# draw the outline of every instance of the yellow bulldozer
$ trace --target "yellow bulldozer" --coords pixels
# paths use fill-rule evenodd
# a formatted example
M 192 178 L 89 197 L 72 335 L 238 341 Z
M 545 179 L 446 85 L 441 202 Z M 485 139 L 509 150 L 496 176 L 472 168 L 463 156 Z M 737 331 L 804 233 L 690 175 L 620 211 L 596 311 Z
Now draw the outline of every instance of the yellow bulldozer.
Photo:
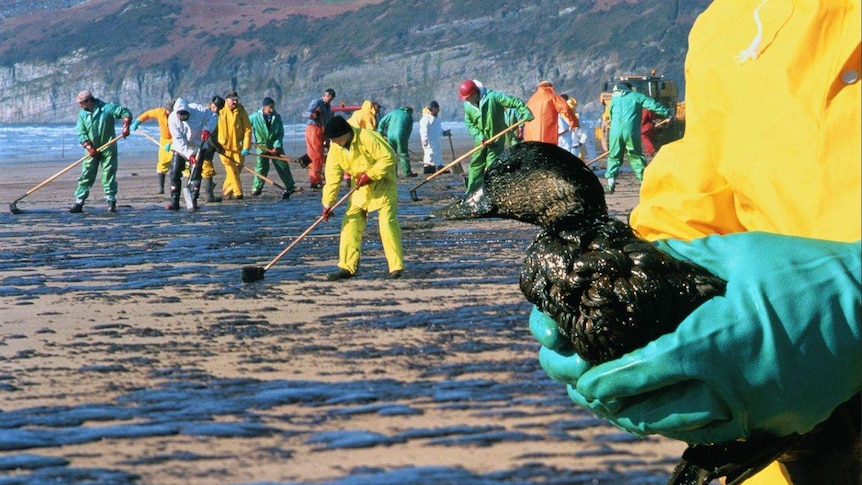
M 685 102 L 679 100 L 678 88 L 674 82 L 659 75 L 653 70 L 649 75 L 625 75 L 615 76 L 604 84 L 604 87 L 600 95 L 600 101 L 603 107 L 602 122 L 596 128 L 596 140 L 600 143 L 603 150 L 607 151 L 607 109 L 612 96 L 612 90 L 615 84 L 625 82 L 631 84 L 633 91 L 639 92 L 651 97 L 671 109 L 673 116 L 656 124 L 654 144 L 657 150 L 663 145 L 681 138 L 684 134 L 685 124 Z

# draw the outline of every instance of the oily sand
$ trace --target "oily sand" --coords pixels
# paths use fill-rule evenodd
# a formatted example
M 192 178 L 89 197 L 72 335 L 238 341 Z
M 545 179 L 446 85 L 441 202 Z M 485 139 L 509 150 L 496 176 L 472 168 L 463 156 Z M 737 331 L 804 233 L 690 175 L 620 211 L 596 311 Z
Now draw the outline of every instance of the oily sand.
M 419 201 L 411 201 L 408 191 L 423 179 L 398 179 L 406 272 L 401 280 L 388 280 L 374 215 L 370 216 L 360 271 L 354 279 L 332 284 L 325 277 L 337 260 L 339 222 L 323 223 L 255 283 L 241 283 L 242 267 L 265 265 L 316 220 L 320 212 L 319 192 L 308 189 L 307 176 L 295 165 L 292 170 L 302 191 L 281 202 L 279 191 L 268 185 L 261 197 L 203 205 L 198 213 L 165 211 L 166 196 L 156 194 L 155 161 L 124 156 L 120 142 L 119 213 L 108 213 L 98 183 L 83 214 L 69 214 L 78 167 L 18 202 L 22 214 L 0 213 L 0 484 L 60 483 L 182 485 L 289 483 L 385 484 L 598 483 L 664 483 L 685 446 L 663 438 L 638 439 L 600 421 L 568 400 L 563 386 L 550 380 L 541 369 L 526 321 L 530 309 L 517 288 L 517 277 L 525 249 L 537 230 L 531 226 L 496 220 L 449 222 L 425 217 L 460 194 L 464 186 L 458 175 L 444 175 L 418 189 Z M 5 168 L 0 200 L 11 202 L 69 163 L 44 163 Z M 627 171 L 609 201 L 612 213 L 624 219 L 637 200 L 637 184 Z M 244 172 L 243 186 L 250 193 L 251 178 Z M 463 139 L 456 146 L 461 154 L 468 149 Z

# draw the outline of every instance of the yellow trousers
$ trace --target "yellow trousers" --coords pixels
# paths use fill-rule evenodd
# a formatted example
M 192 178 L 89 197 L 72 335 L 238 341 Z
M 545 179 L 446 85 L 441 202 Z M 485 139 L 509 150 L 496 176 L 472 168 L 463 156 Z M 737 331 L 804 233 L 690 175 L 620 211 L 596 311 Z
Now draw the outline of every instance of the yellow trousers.
M 227 156 L 221 155 L 220 156 L 222 163 L 225 169 L 225 178 L 222 189 L 223 196 L 228 197 L 233 196 L 238 197 L 243 195 L 240 178 L 240 172 L 244 164 L 241 160 L 243 156 L 236 154 L 237 160 L 235 160 Z
M 367 224 L 368 211 L 350 204 L 346 210 L 342 223 L 341 229 L 338 267 L 355 274 L 358 269 L 360 260 L 362 235 Z M 397 212 L 390 204 L 385 204 L 378 211 L 379 232 L 383 249 L 388 265 L 389 272 L 403 269 L 403 253 L 400 226 L 397 219 Z

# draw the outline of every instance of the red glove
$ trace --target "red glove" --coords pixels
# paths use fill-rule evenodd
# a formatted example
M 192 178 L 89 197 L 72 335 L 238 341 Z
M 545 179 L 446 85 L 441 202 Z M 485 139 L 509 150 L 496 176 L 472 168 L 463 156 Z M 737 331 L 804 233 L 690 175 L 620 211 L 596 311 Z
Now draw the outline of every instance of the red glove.
M 197 161 L 195 155 L 191 155 L 188 160 L 192 168 L 193 167 L 197 165 Z
M 128 136 L 129 136 L 130 132 L 131 118 L 124 118 L 123 121 L 123 128 L 121 134 L 124 138 Z
M 201 141 L 204 142 L 205 142 L 210 138 L 211 134 L 209 130 L 203 130 L 201 134 Z
M 90 157 L 94 158 L 98 158 L 99 154 L 99 152 L 97 151 L 89 140 L 88 140 L 84 142 L 83 141 L 82 145 L 88 153 Z
M 324 221 L 328 221 L 329 219 L 332 215 L 332 208 L 328 206 L 324 206 L 322 212 L 321 217 L 322 217 Z
M 367 174 L 363 172 L 356 176 L 356 185 L 357 187 L 361 187 L 370 184 L 372 181 Z

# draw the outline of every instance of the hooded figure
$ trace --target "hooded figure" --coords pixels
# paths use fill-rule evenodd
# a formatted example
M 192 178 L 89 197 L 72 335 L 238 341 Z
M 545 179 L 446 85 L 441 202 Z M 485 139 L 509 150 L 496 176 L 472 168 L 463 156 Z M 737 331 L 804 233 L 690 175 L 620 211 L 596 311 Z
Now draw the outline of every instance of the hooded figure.
M 558 121 L 558 115 L 564 117 L 570 130 L 578 127 L 578 121 L 573 110 L 568 105 L 565 99 L 555 92 L 552 84 L 547 81 L 540 82 L 536 91 L 527 102 L 527 106 L 536 118 L 524 125 L 523 141 L 539 141 L 547 143 L 556 144 L 560 133 L 560 129 Z
M 386 114 L 380 121 L 378 127 L 378 132 L 384 135 L 390 145 L 394 150 L 398 156 L 403 174 L 407 177 L 413 177 L 418 176 L 411 169 L 410 165 L 408 145 L 413 126 L 413 109 L 409 106 L 405 106 L 394 110 Z
M 633 91 L 628 83 L 620 83 L 615 85 L 609 107 L 610 124 L 609 135 L 609 153 L 606 173 L 607 185 L 606 192 L 613 193 L 615 189 L 615 179 L 623 160 L 623 156 L 627 154 L 629 158 L 629 162 L 638 180 L 642 182 L 645 160 L 642 149 L 640 130 L 642 109 L 649 110 L 664 118 L 672 115 L 671 110 L 649 96 Z
M 166 208 L 170 210 L 178 210 L 182 185 L 182 173 L 187 168 L 185 163 L 189 162 L 190 176 L 189 186 L 193 197 L 193 208 L 196 208 L 201 184 L 203 158 L 200 153 L 203 142 L 208 140 L 218 123 L 218 117 L 211 109 L 195 103 L 188 103 L 184 98 L 178 98 L 174 104 L 174 109 L 168 117 L 168 126 L 172 140 L 169 149 L 174 152 L 171 160 L 170 181 L 171 202 Z
M 377 112 L 376 104 L 369 100 L 364 100 L 360 109 L 354 112 L 348 120 L 348 123 L 354 127 L 358 128 L 376 130 L 377 124 Z
M 422 144 L 424 157 L 423 156 L 424 174 L 434 173 L 443 168 L 442 151 L 441 143 L 443 135 L 442 124 L 439 117 L 439 104 L 435 101 L 431 101 L 428 106 L 423 109 L 422 116 L 419 122 L 420 138 Z

